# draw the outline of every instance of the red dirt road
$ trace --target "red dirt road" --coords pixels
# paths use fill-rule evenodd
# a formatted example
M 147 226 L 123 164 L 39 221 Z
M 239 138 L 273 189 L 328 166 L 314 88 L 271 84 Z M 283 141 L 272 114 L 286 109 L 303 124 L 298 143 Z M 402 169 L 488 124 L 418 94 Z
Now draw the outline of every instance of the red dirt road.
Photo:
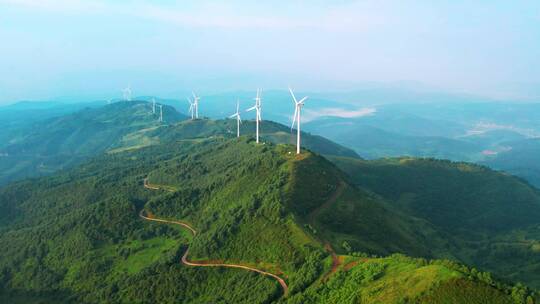
M 276 280 L 281 285 L 285 298 L 288 294 L 288 287 L 284 279 L 274 274 L 255 268 L 243 265 L 237 264 L 214 263 L 196 262 L 192 262 L 188 260 L 189 247 L 185 252 L 181 259 L 182 263 L 189 266 L 200 267 L 218 267 L 235 268 L 242 269 L 258 273 L 263 275 L 268 276 Z M 189 230 L 194 236 L 198 235 L 195 229 L 185 222 L 161 219 L 150 217 L 144 215 L 145 212 L 143 208 L 139 214 L 140 217 L 145 220 L 152 221 L 169 224 L 179 225 Z M 148 189 L 155 190 L 161 189 L 155 185 L 149 185 L 147 180 L 145 177 L 144 182 L 144 187 Z

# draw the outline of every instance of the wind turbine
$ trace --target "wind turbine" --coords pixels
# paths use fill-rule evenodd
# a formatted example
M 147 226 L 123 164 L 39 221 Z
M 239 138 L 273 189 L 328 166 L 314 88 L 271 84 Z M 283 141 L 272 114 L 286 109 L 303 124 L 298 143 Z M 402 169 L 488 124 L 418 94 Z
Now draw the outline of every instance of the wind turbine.
M 159 105 L 160 109 L 160 113 L 159 122 L 163 122 L 163 105 Z
M 196 106 L 194 102 L 192 102 L 192 100 L 188 97 L 187 99 L 190 105 L 189 109 L 189 113 L 191 113 L 191 119 L 193 120 L 195 116 L 195 106 Z
M 195 118 L 198 119 L 199 117 L 198 112 L 198 108 L 200 97 L 199 97 L 195 94 L 196 93 L 192 91 L 193 99 L 194 100 L 193 102 L 195 114 Z
M 155 114 L 156 110 L 156 103 L 155 98 L 152 98 L 152 113 Z
M 257 94 L 255 99 L 255 105 L 252 107 L 246 110 L 247 111 L 257 110 L 256 111 L 256 119 L 255 117 L 256 125 L 256 142 L 259 143 L 259 123 L 261 120 L 261 99 L 260 94 L 261 96 L 262 91 L 261 89 L 257 89 Z
M 295 112 L 293 117 L 293 121 L 291 127 L 291 132 L 294 125 L 296 121 L 297 125 L 297 154 L 300 154 L 301 138 L 301 132 L 300 128 L 301 124 L 301 108 L 303 107 L 305 100 L 307 100 L 308 96 L 303 97 L 300 101 L 297 100 L 291 88 L 289 86 L 289 90 L 293 99 L 295 106 Z
M 237 122 L 237 137 L 240 137 L 240 129 L 241 119 L 239 109 L 239 102 L 237 99 L 237 104 L 236 113 L 230 116 L 229 118 L 235 118 L 236 116 Z
M 131 101 L 131 97 L 132 93 L 130 86 L 126 87 L 126 88 L 122 90 L 123 94 L 123 97 L 124 101 Z

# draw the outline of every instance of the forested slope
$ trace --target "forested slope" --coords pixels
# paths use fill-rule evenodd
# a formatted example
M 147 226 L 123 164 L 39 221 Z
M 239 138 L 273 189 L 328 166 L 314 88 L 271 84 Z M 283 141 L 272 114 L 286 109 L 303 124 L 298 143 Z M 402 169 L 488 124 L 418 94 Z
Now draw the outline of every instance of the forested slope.
M 102 156 L 73 169 L 43 178 L 15 183 L 0 189 L 0 241 L 8 246 L 0 252 L 1 299 L 8 302 L 137 303 L 172 302 L 195 303 L 260 303 L 279 302 L 302 303 L 339 302 L 375 303 L 428 302 L 433 298 L 450 296 L 458 303 L 525 303 L 527 297 L 533 302 L 533 294 L 525 288 L 504 285 L 487 275 L 449 262 L 418 260 L 397 256 L 377 258 L 354 252 L 362 250 L 387 253 L 409 251 L 411 241 L 420 255 L 427 252 L 426 244 L 413 231 L 418 220 L 410 219 L 388 209 L 385 202 L 349 184 L 341 172 L 324 158 L 308 152 L 298 156 L 293 153 L 294 147 L 289 145 L 257 144 L 250 138 L 230 139 L 216 138 L 181 140 Z M 332 247 L 324 246 L 328 241 L 335 247 L 337 229 L 324 221 L 323 211 L 313 216 L 314 211 L 332 209 L 342 195 L 356 196 L 352 205 L 359 210 L 370 210 L 364 215 L 353 213 L 359 216 L 357 230 L 345 234 L 358 242 L 358 248 L 349 249 L 349 256 L 337 256 L 338 265 L 333 268 Z M 180 258 L 189 245 L 191 260 L 229 262 L 247 265 L 278 274 L 285 279 L 290 289 L 290 296 L 284 299 L 279 285 L 270 278 L 244 270 L 190 267 L 180 264 Z M 195 237 L 175 225 L 148 222 L 137 217 L 141 209 L 154 217 L 187 221 L 199 231 Z M 145 180 L 163 190 L 149 190 L 142 185 Z M 385 233 L 367 233 L 378 230 Z
M 467 263 L 495 273 L 508 279 L 525 282 L 536 287 L 540 287 L 540 192 L 521 179 L 477 165 L 430 159 L 421 159 L 407 158 L 366 161 L 335 157 L 334 162 L 347 173 L 357 185 L 382 197 L 388 201 L 387 206 L 395 211 L 427 221 L 441 235 L 449 242 L 447 244 L 431 241 L 434 252 L 438 252 L 437 257 L 451 257 Z

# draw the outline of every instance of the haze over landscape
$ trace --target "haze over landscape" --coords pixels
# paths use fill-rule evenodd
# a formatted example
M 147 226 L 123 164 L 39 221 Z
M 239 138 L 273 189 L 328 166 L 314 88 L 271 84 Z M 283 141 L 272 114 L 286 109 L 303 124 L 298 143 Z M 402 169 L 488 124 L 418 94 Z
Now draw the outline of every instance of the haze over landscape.
M 1 103 L 10 103 L 20 100 L 48 100 L 59 97 L 90 98 L 108 98 L 119 95 L 119 89 L 131 84 L 137 96 L 156 94 L 170 98 L 194 88 L 208 93 L 225 90 L 250 89 L 254 87 L 283 88 L 293 83 L 300 89 L 309 91 L 354 90 L 372 86 L 395 87 L 469 94 L 498 99 L 538 100 L 540 79 L 540 43 L 537 38 L 540 34 L 540 3 L 532 0 L 514 2 L 424 1 L 309 1 L 266 1 L 254 3 L 247 1 L 127 1 L 3 0 L 0 4 L 0 65 L 5 72 L 0 76 Z
M 540 3 L 536 1 L 284 1 L 218 1 L 0 0 L 0 243 L 0 303 L 490 303 L 540 304 L 540 25 Z

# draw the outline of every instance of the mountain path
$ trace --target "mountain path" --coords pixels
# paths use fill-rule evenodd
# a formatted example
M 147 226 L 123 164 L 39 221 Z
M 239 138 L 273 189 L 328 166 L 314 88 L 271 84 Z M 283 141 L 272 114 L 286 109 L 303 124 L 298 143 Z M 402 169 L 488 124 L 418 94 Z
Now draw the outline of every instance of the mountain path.
M 182 263 L 189 266 L 200 267 L 218 267 L 233 268 L 242 269 L 258 273 L 263 275 L 268 276 L 276 280 L 281 286 L 283 290 L 284 297 L 287 297 L 288 293 L 288 286 L 284 279 L 272 273 L 248 266 L 239 264 L 235 264 L 196 262 L 188 261 L 189 247 L 188 247 L 185 252 L 181 259 Z M 139 212 L 139 217 L 145 220 L 169 224 L 179 225 L 189 230 L 195 236 L 197 235 L 197 231 L 191 226 L 188 223 L 180 221 L 168 220 L 145 216 L 145 210 L 143 209 Z M 159 186 L 149 184 L 146 177 L 144 180 L 144 187 L 151 190 L 160 190 Z
M 328 198 L 326 202 L 321 205 L 308 215 L 308 221 L 311 226 L 315 229 L 315 219 L 317 218 L 321 211 L 332 205 L 343 192 L 346 185 L 344 181 L 340 181 L 340 183 L 337 188 L 332 195 Z M 342 262 L 329 242 L 323 240 L 325 250 L 331 255 L 332 261 L 332 265 L 331 269 L 328 273 L 323 276 L 323 280 L 327 279 L 330 275 L 336 272 L 338 267 L 342 264 Z

